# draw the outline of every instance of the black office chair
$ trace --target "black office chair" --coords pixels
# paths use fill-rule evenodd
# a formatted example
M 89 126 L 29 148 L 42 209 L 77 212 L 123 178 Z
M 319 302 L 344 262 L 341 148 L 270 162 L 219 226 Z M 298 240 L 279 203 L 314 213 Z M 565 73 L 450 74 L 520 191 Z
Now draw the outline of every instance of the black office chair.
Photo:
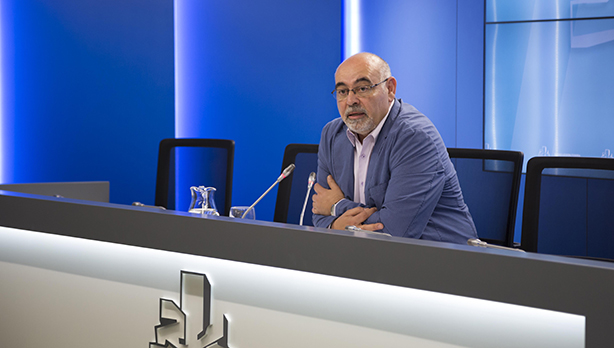
M 296 167 L 293 173 L 279 184 L 275 208 L 274 219 L 275 222 L 283 222 L 299 224 L 301 213 L 307 192 L 308 178 L 311 172 L 317 172 L 317 162 L 318 144 L 290 144 L 286 146 L 282 163 L 282 170 L 292 163 L 294 163 Z M 309 197 L 303 220 L 303 225 L 313 226 L 311 209 L 313 204 Z M 314 193 L 312 188 L 310 196 Z
M 510 247 L 514 247 L 514 232 L 523 158 L 523 153 L 518 151 L 512 151 L 480 149 L 447 148 L 449 155 L 455 167 L 465 202 L 470 210 L 480 239 L 489 243 Z
M 216 187 L 214 197 L 217 208 L 220 214 L 228 216 L 231 205 L 234 155 L 234 141 L 217 139 L 196 139 L 192 138 L 174 139 L 162 139 L 159 146 L 158 165 L 156 183 L 155 206 L 162 206 L 168 209 L 187 211 L 191 200 L 190 186 L 197 186 Z
M 521 246 L 525 251 L 591 258 L 614 259 L 614 219 L 610 218 L 614 210 L 614 158 L 562 157 L 535 157 L 528 161 L 527 168 L 523 215 Z

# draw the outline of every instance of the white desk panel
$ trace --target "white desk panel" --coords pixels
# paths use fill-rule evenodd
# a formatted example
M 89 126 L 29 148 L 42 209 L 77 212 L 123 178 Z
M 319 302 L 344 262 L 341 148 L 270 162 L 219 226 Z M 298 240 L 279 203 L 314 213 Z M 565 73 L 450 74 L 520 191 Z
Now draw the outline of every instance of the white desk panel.
M 200 340 L 195 339 L 202 321 L 197 291 L 192 306 L 186 306 L 188 327 L 187 343 L 202 347 L 222 336 L 223 316 L 229 317 L 229 346 L 238 348 L 291 347 L 492 347 L 584 347 L 585 320 L 583 316 L 370 282 L 205 257 L 0 227 L 0 266 L 2 315 L 0 321 L 0 331 L 6 346 L 45 346 L 82 347 L 124 346 L 129 347 L 144 346 L 155 341 L 154 328 L 158 323 L 159 298 L 171 299 L 178 304 L 181 270 L 205 274 L 212 285 L 212 325 L 207 336 Z M 177 346 L 181 331 L 180 323 L 163 337 Z

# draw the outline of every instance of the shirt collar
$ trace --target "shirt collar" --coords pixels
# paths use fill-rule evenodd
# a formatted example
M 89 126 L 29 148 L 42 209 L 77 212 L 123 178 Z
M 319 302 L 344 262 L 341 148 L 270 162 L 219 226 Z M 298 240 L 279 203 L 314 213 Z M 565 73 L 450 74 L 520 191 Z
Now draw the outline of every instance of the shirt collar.
M 379 123 L 375 129 L 368 134 L 365 138 L 369 137 L 373 137 L 373 142 L 374 144 L 377 140 L 378 136 L 382 129 L 384 124 L 385 123 L 394 104 L 395 100 L 393 99 L 389 106 L 389 107 L 388 111 L 386 115 Z M 349 140 L 354 147 L 356 146 L 356 141 L 358 141 L 358 139 L 357 135 L 348 128 L 347 127 L 346 132 L 347 136 Z

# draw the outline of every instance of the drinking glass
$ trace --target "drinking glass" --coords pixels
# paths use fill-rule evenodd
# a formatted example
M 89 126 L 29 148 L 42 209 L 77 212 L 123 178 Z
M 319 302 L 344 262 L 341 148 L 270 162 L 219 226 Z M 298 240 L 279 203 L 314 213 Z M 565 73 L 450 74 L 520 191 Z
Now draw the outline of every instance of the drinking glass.
M 230 212 L 229 217 L 241 218 L 245 212 L 249 207 L 247 206 L 234 206 L 230 208 Z M 255 219 L 255 208 L 252 208 L 247 214 L 244 218 L 247 219 Z

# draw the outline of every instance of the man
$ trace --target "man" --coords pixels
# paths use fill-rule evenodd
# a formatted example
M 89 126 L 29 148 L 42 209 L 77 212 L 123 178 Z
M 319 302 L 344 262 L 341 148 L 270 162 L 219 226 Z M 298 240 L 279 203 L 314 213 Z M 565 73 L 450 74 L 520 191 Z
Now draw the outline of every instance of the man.
M 366 230 L 379 231 L 399 236 L 465 244 L 469 238 L 477 238 L 476 230 L 467 206 L 464 202 L 457 176 L 442 139 L 432 122 L 412 106 L 395 97 L 397 81 L 391 75 L 389 66 L 382 58 L 370 53 L 359 53 L 345 60 L 338 68 L 335 74 L 335 95 L 341 117 L 329 122 L 323 129 L 319 146 L 317 182 L 313 199 L 313 221 L 315 226 L 342 229 L 351 224 Z

